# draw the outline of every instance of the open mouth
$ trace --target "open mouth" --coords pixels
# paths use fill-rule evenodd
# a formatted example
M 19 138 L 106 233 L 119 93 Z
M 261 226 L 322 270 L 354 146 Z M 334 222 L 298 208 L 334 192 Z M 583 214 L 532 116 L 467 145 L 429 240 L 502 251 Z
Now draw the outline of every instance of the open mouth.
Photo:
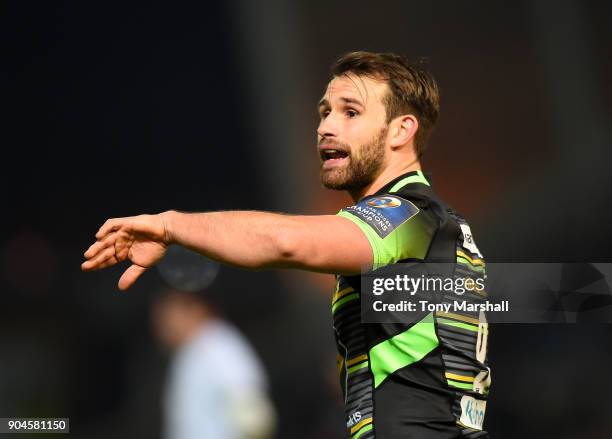
M 349 154 L 345 151 L 340 150 L 336 149 L 320 149 L 320 155 L 321 159 L 325 165 L 339 164 L 348 158 Z

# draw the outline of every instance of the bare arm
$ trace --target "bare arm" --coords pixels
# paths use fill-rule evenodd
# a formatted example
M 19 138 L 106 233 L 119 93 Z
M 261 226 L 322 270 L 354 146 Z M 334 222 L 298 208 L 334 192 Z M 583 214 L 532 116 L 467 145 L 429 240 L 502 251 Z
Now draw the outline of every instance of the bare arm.
M 143 272 L 162 258 L 168 245 L 175 244 L 182 245 L 218 261 L 241 267 L 254 269 L 267 268 L 296 268 L 329 273 L 352 274 L 358 273 L 365 267 L 370 267 L 372 262 L 372 252 L 369 242 L 359 227 L 347 219 L 332 215 L 314 216 L 297 216 L 263 212 L 239 211 L 201 213 L 183 213 L 170 211 L 157 215 L 145 215 L 107 220 L 96 235 L 97 240 L 85 253 L 86 260 L 82 266 L 83 270 L 97 270 L 130 258 L 132 264 L 122 276 L 119 282 L 119 289 L 128 289 Z

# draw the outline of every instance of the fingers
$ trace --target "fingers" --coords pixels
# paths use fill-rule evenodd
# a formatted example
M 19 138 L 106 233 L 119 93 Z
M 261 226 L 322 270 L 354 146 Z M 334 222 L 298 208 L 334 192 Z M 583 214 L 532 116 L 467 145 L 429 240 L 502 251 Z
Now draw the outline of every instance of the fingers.
M 98 264 L 92 267 L 89 266 L 84 263 L 83 262 L 82 267 L 83 271 L 95 271 L 112 266 L 120 262 L 117 258 L 113 257 L 111 257 L 105 261 Z
M 96 234 L 96 239 L 100 240 L 105 237 L 109 233 L 117 230 L 121 227 L 122 223 L 122 218 L 112 218 L 114 219 L 109 219 L 101 226 L 99 230 Z
M 84 257 L 88 260 L 82 263 L 81 268 L 84 271 L 90 271 L 102 269 L 116 264 L 125 260 L 129 257 L 130 251 L 135 239 L 133 233 L 134 219 L 139 217 L 130 217 L 128 218 L 115 218 L 107 220 L 100 228 L 96 234 L 96 242 L 89 247 L 84 253 Z M 131 287 L 147 268 L 133 264 L 124 272 L 119 281 L 118 286 L 120 290 L 125 290 Z
M 145 272 L 147 268 L 134 264 L 132 264 L 122 275 L 118 283 L 118 288 L 123 291 L 124 291 L 131 287 L 141 275 Z
M 117 234 L 113 233 L 103 239 L 92 244 L 84 254 L 84 257 L 88 260 L 81 264 L 81 269 L 85 271 L 96 270 L 110 265 L 108 264 L 103 264 L 116 253 L 115 244 L 118 238 Z
M 82 270 L 89 271 L 105 268 L 127 259 L 132 241 L 129 236 L 119 231 L 120 232 L 113 232 L 101 241 L 97 241 L 83 254 L 88 260 L 81 265 Z
M 117 263 L 121 260 L 118 257 L 114 246 L 103 249 L 100 251 L 92 258 L 84 262 L 81 266 L 84 271 L 90 271 L 108 267 Z
M 84 258 L 91 259 L 94 257 L 101 251 L 111 246 L 114 246 L 115 241 L 117 238 L 116 234 L 113 233 L 105 237 L 104 239 L 96 241 L 95 243 L 90 246 L 84 254 Z

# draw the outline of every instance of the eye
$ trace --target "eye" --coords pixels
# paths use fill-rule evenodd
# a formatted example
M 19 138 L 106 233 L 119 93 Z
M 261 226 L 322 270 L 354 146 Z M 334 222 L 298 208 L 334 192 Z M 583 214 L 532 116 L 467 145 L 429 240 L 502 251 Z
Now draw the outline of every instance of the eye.
M 352 118 L 356 117 L 359 113 L 356 111 L 352 109 L 348 109 L 346 112 L 346 115 L 350 118 Z
M 324 110 L 320 112 L 320 115 L 321 119 L 325 119 L 330 113 L 330 110 Z

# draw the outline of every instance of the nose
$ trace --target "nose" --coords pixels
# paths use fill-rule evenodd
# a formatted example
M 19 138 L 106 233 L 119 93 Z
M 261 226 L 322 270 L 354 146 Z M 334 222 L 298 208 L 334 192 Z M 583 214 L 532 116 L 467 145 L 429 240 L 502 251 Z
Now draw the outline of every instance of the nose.
M 333 116 L 331 114 L 321 120 L 318 127 L 317 132 L 318 136 L 321 138 L 336 137 L 338 134 L 338 128 Z

